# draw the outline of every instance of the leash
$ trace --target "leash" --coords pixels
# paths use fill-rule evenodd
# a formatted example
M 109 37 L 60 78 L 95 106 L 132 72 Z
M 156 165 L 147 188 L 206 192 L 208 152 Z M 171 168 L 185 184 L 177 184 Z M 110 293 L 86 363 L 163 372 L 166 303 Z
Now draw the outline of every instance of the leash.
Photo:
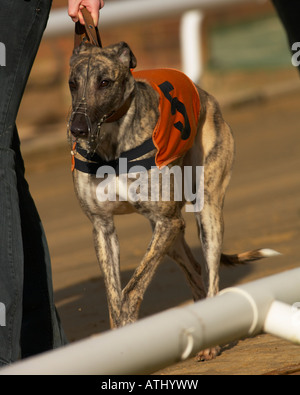
M 85 24 L 86 25 L 82 25 L 79 21 L 75 23 L 74 49 L 78 47 L 83 42 L 87 42 L 93 45 L 98 46 L 102 49 L 102 44 L 99 32 L 98 27 L 94 26 L 94 22 L 91 15 L 89 11 L 85 7 L 81 10 Z

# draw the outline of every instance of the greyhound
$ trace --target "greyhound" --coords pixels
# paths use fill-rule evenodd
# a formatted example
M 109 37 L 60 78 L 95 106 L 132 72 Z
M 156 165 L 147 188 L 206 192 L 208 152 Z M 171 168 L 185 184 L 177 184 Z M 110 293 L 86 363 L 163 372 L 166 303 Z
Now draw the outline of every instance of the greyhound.
M 233 265 L 276 255 L 275 250 L 261 249 L 233 255 L 226 255 L 221 252 L 224 226 L 222 213 L 225 193 L 230 179 L 234 157 L 234 139 L 230 128 L 224 120 L 219 106 L 215 98 L 197 86 L 193 85 L 193 95 L 199 99 L 194 126 L 194 136 L 182 155 L 175 155 L 165 161 L 163 168 L 171 170 L 175 168 L 180 169 L 183 177 L 185 168 L 191 169 L 204 168 L 203 203 L 200 210 L 195 210 L 195 216 L 208 275 L 208 287 L 204 283 L 200 265 L 194 257 L 184 238 L 185 223 L 181 212 L 186 203 L 186 198 L 175 199 L 172 192 L 168 201 L 161 198 L 165 183 L 158 177 L 160 192 L 158 199 L 136 199 L 127 193 L 137 179 L 132 177 L 135 173 L 117 171 L 114 165 L 120 159 L 129 160 L 131 164 L 147 165 L 144 174 L 149 175 L 157 169 L 158 144 L 153 144 L 153 133 L 161 116 L 162 100 L 158 92 L 148 80 L 132 73 L 138 62 L 127 43 L 121 43 L 101 48 L 84 43 L 75 49 L 71 58 L 69 83 L 72 99 L 72 112 L 69 122 L 69 135 L 72 145 L 74 187 L 82 209 L 92 222 L 96 254 L 104 278 L 112 329 L 136 321 L 144 294 L 158 266 L 167 254 L 182 268 L 190 287 L 195 301 L 216 295 L 219 290 L 219 264 Z M 119 244 L 113 219 L 114 215 L 134 213 L 140 213 L 149 220 L 153 230 L 152 239 L 142 260 L 127 285 L 122 290 L 120 281 Z M 173 85 L 166 81 L 159 86 L 166 88 L 163 94 L 169 102 L 171 116 L 182 120 L 175 125 L 181 142 L 186 140 L 185 132 L 192 135 L 188 106 L 172 94 Z M 117 199 L 102 199 L 106 188 L 98 189 L 101 183 L 107 182 L 109 177 L 111 181 L 123 181 L 114 189 Z M 220 352 L 217 347 L 200 353 L 197 360 L 210 360 Z M 140 180 L 139 188 L 146 184 L 150 189 L 154 188 L 147 177 L 143 185 Z M 192 175 L 192 187 L 197 183 L 195 171 Z M 163 75 L 172 75 L 171 71 L 165 70 Z M 173 177 L 168 186 L 176 184 Z M 104 172 L 99 171 L 104 165 Z

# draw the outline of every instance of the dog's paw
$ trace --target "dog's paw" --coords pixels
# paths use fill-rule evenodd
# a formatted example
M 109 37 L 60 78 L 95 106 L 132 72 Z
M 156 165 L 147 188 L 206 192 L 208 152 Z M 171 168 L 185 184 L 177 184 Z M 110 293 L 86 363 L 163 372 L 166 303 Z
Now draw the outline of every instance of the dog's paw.
M 207 349 L 200 352 L 196 355 L 195 360 L 198 362 L 202 362 L 212 360 L 216 358 L 220 353 L 221 349 L 218 345 L 217 347 Z

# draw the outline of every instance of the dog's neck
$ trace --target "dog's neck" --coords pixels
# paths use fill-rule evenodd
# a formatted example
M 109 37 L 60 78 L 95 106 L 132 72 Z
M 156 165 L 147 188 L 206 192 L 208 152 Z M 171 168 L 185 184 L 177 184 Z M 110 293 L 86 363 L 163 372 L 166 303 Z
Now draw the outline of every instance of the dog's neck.
M 98 139 L 98 147 L 96 151 L 99 156 L 106 160 L 111 160 L 119 158 L 120 154 L 125 151 L 129 150 L 138 146 L 151 136 L 158 118 L 158 100 L 159 100 L 154 91 L 149 85 L 141 82 L 136 82 L 134 89 L 130 94 L 132 98 L 130 105 L 125 115 L 116 121 L 102 124 Z M 142 83 L 144 85 L 143 90 L 147 89 L 148 91 L 147 103 L 145 103 L 145 92 L 142 96 L 139 89 Z M 150 101 L 156 105 L 149 105 Z
M 131 93 L 127 99 L 124 103 L 118 110 L 114 112 L 105 119 L 105 123 L 113 123 L 118 121 L 126 115 L 130 107 L 134 96 L 134 92 L 131 92 Z

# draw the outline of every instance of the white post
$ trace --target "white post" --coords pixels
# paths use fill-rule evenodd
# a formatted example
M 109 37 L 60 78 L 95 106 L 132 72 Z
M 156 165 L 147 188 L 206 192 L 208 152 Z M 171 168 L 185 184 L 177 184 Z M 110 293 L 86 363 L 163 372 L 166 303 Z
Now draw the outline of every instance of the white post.
M 183 71 L 193 82 L 199 84 L 203 73 L 203 65 L 202 42 L 202 22 L 204 17 L 202 12 L 198 10 L 194 10 L 185 13 L 181 20 L 180 34 L 181 54 L 182 59 Z

